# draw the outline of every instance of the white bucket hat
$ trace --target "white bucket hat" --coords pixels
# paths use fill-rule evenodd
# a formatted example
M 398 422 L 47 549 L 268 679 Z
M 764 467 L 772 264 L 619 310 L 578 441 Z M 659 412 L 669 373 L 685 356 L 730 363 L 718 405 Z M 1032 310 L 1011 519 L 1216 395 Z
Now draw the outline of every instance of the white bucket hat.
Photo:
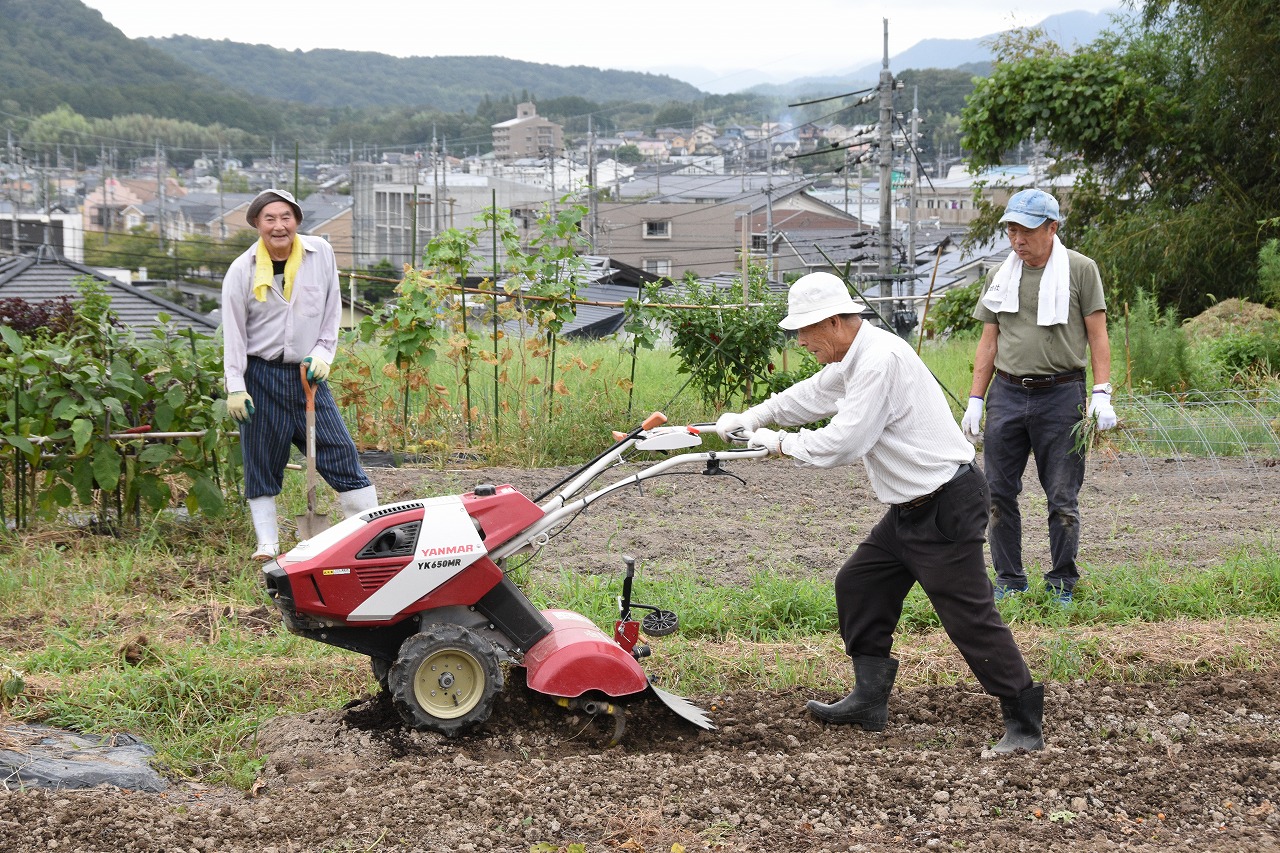
M 791 285 L 788 296 L 788 314 L 778 325 L 785 330 L 797 330 L 839 314 L 861 314 L 865 309 L 864 305 L 853 300 L 845 283 L 836 275 L 825 272 L 814 272 L 801 277 Z

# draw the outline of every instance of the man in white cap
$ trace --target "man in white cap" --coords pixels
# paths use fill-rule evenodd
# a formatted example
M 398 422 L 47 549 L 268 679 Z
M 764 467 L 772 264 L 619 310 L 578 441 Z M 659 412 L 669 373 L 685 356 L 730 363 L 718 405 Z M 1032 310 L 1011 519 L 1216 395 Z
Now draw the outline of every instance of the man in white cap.
M 883 731 L 888 719 L 888 701 L 899 663 L 889 655 L 904 599 L 914 583 L 919 583 L 937 611 L 942 624 L 985 690 L 1000 699 L 1006 735 L 993 747 L 998 752 L 1042 749 L 1043 684 L 1035 683 L 1011 633 L 996 610 L 982 552 L 989 507 L 985 480 L 937 382 L 909 344 L 898 336 L 862 321 L 863 306 L 853 301 L 843 280 L 829 273 L 812 273 L 797 280 L 789 290 L 789 310 L 780 327 L 797 331 L 798 342 L 824 366 L 819 372 L 741 413 L 726 413 L 717 420 L 716 430 L 725 441 L 736 431 L 748 432 L 750 443 L 805 465 L 832 467 L 862 461 L 877 497 L 889 509 L 835 575 L 835 594 L 841 635 L 854 669 L 855 687 L 849 695 L 831 705 L 809 700 L 807 708 L 824 722 L 856 725 L 867 731 Z M 829 418 L 827 426 L 784 433 L 763 425 L 798 426 Z
M 976 441 L 985 407 L 986 415 L 983 460 L 991 490 L 990 548 L 996 575 L 995 598 L 1026 591 L 1029 586 L 1022 559 L 1022 522 L 1018 502 L 1028 458 L 1034 453 L 1039 479 L 1046 493 L 1051 564 L 1043 581 L 1059 604 L 1070 605 L 1079 574 L 1076 559 L 1080 538 L 1079 494 L 1085 471 L 1085 452 L 1078 428 L 1086 413 L 1101 431 L 1115 427 L 1117 420 L 1111 403 L 1110 356 L 1103 285 L 1095 261 L 1064 246 L 1057 235 L 1061 217 L 1058 200 L 1043 190 L 1029 189 L 1013 194 L 1002 217 L 1013 251 L 992 277 L 972 314 L 985 325 L 976 350 L 970 400 L 960 426 Z M 1085 376 L 1086 350 L 1091 363 L 1094 385 L 1086 394 Z
M 290 192 L 272 188 L 257 194 L 247 209 L 247 222 L 258 230 L 259 240 L 231 264 L 223 281 L 222 298 L 224 369 L 228 413 L 239 425 L 246 494 L 257 541 L 253 557 L 264 562 L 280 553 L 276 502 L 292 445 L 306 452 L 306 400 L 299 364 L 306 364 L 308 381 L 315 383 L 316 471 L 337 491 L 342 512 L 348 517 L 377 505 L 376 490 L 360 464 L 356 448 L 325 381 L 337 351 L 341 303 L 336 261 L 331 246 L 324 239 L 297 234 L 303 212 Z

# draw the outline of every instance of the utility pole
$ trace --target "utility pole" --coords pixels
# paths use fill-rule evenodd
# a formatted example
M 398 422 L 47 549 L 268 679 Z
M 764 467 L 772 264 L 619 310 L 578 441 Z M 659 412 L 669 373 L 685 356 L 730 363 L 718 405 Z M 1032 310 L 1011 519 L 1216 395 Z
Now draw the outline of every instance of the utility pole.
M 9 140 L 9 146 L 11 161 L 16 168 L 17 180 L 13 203 L 12 235 L 13 239 L 13 252 L 15 256 L 20 254 L 20 239 L 19 216 L 22 199 L 25 170 L 22 165 L 22 154 L 20 146 L 15 146 L 10 131 Z
M 224 194 L 224 177 L 225 161 L 223 155 L 221 143 L 219 143 L 218 152 L 218 177 L 219 207 L 220 239 L 224 242 L 227 238 L 227 227 Z
M 441 199 L 440 188 L 436 162 L 437 156 L 437 144 L 436 131 L 433 124 L 433 131 L 431 155 L 433 172 L 432 219 L 432 239 L 438 234 L 440 229 L 440 206 L 437 202 Z
M 589 215 L 588 219 L 589 235 L 592 254 L 596 253 L 597 211 L 595 151 L 595 140 L 592 123 L 592 116 L 588 112 L 588 151 L 587 155 L 588 169 L 587 184 L 589 208 Z
M 880 99 L 879 138 L 880 214 L 880 254 L 878 271 L 881 277 L 881 297 L 892 297 L 891 273 L 893 268 L 892 259 L 892 135 L 894 79 L 889 69 L 888 18 L 883 20 L 884 37 L 883 62 L 878 85 Z
M 165 198 L 163 174 L 164 170 L 161 163 L 161 148 L 159 139 L 156 139 L 155 162 L 157 185 L 158 212 L 157 219 L 159 238 L 159 247 L 163 250 L 165 246 L 164 215 Z
M 918 182 L 916 144 L 919 117 L 918 110 L 918 85 L 913 90 L 913 105 L 909 136 L 906 147 L 906 152 L 909 159 L 910 179 L 908 193 L 908 233 L 907 266 L 906 272 L 912 277 L 907 280 L 903 295 L 914 296 L 915 249 L 917 218 L 916 210 Z
M 419 265 L 417 248 L 418 242 L 419 190 L 418 186 L 421 161 L 420 152 L 416 150 L 413 155 L 413 189 L 411 211 L 411 241 L 410 260 L 415 267 Z
M 772 234 L 773 229 L 772 206 L 772 159 L 770 150 L 767 160 L 767 168 L 768 180 L 766 188 L 766 278 L 771 280 L 774 276 L 774 264 Z
M 442 194 L 440 198 L 441 202 L 447 201 L 448 197 L 448 156 L 447 137 L 442 137 L 441 178 L 441 184 Z M 446 217 L 444 227 L 448 229 L 454 226 L 451 206 L 449 215 Z
M 99 210 L 99 217 L 103 230 L 102 241 L 104 246 L 108 245 L 109 216 L 110 214 L 107 205 L 107 180 L 106 157 L 105 144 L 100 147 L 100 159 L 101 189 L 102 201 Z

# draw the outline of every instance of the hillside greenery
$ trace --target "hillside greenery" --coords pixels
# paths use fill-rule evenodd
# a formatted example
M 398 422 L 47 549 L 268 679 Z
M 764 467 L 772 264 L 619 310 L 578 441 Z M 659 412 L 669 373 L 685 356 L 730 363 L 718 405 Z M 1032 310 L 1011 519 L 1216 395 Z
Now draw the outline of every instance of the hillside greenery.
M 219 123 L 266 132 L 279 131 L 284 125 L 278 103 L 237 93 L 160 51 L 131 40 L 78 0 L 0 0 L 0 109 L 9 114 L 40 114 L 64 105 L 83 116 L 100 118 L 139 113 L 203 124 Z
M 431 106 L 444 112 L 474 111 L 486 96 L 523 89 L 548 98 L 576 95 L 592 101 L 662 102 L 668 100 L 694 101 L 703 94 L 694 86 L 667 76 L 573 65 L 550 65 L 489 56 L 396 57 L 380 53 L 326 49 L 292 51 L 268 46 L 182 36 L 142 40 L 189 68 L 254 97 L 275 97 L 315 106 L 350 108 Z

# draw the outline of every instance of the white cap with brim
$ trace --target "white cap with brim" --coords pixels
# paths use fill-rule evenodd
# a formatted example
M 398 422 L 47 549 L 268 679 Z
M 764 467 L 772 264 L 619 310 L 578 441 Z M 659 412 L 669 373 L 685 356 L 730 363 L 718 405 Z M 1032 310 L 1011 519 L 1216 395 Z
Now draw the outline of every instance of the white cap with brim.
M 865 309 L 864 305 L 853 300 L 844 281 L 833 274 L 824 272 L 806 274 L 791 285 L 788 296 L 788 313 L 778 325 L 785 330 L 797 330 L 837 315 L 848 314 L 861 314 Z

